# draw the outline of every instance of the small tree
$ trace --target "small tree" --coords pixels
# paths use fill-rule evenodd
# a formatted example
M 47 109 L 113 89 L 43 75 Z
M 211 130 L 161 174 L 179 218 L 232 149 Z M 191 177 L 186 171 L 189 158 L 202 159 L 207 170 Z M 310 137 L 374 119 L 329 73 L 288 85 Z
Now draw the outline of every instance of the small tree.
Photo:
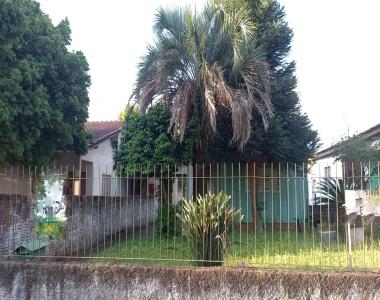
M 229 245 L 228 240 L 228 234 L 232 229 L 232 221 L 240 214 L 240 210 L 231 207 L 231 197 L 222 192 L 214 195 L 210 192 L 203 196 L 199 195 L 195 201 L 187 200 L 183 201 L 183 213 L 177 215 L 183 221 L 184 234 L 190 243 L 195 266 L 217 266 L 222 264 L 227 249 Z
M 187 126 L 185 138 L 182 144 L 178 140 L 174 140 L 168 130 L 170 122 L 170 111 L 166 106 L 159 104 L 152 106 L 143 116 L 137 109 L 129 109 L 125 117 L 125 125 L 121 133 L 120 149 L 116 151 L 115 156 L 118 171 L 121 176 L 155 176 L 160 178 L 159 208 L 157 212 L 157 233 L 162 237 L 168 237 L 176 234 L 175 230 L 176 214 L 176 208 L 170 200 L 172 192 L 173 180 L 176 165 L 187 164 L 191 162 L 193 158 L 193 144 L 194 138 L 198 129 L 196 122 L 190 122 Z

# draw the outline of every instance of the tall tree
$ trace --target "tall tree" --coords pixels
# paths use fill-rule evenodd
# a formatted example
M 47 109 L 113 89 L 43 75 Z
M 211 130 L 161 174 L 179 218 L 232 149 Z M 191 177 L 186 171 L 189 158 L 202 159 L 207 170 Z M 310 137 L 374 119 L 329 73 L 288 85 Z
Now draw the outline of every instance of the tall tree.
M 259 158 L 278 161 L 305 161 L 315 153 L 319 146 L 319 140 L 317 132 L 313 130 L 308 116 L 302 112 L 298 95 L 295 90 L 297 83 L 295 72 L 295 62 L 289 60 L 289 54 L 293 33 L 286 21 L 284 8 L 275 0 L 246 0 L 250 7 L 251 19 L 254 24 L 257 42 L 264 50 L 272 76 L 271 87 L 271 99 L 273 107 L 273 117 L 266 132 L 260 119 L 251 119 L 251 130 L 253 134 L 247 143 L 243 153 L 238 152 L 234 145 L 229 145 L 227 137 L 231 135 L 231 128 L 226 120 L 219 120 L 218 134 L 210 148 L 211 157 L 218 159 L 255 159 Z
M 84 153 L 87 148 L 88 139 L 84 127 L 88 114 L 88 89 L 90 85 L 89 67 L 85 58 L 81 52 L 72 52 L 67 49 L 71 42 L 69 21 L 66 19 L 54 26 L 48 16 L 42 12 L 38 3 L 31 0 L 0 0 L 0 131 L 0 163 L 22 163 L 32 165 L 44 165 L 52 161 L 60 151 L 74 150 L 78 153 Z
M 148 47 L 148 51 L 140 63 L 134 95 L 143 113 L 155 100 L 163 103 L 171 108 L 170 129 L 175 137 L 183 141 L 187 124 L 191 120 L 199 120 L 202 128 L 201 135 L 198 140 L 198 149 L 207 150 L 207 143 L 217 130 L 217 117 L 229 117 L 231 129 L 230 142 L 241 150 L 252 136 L 250 123 L 254 110 L 260 117 L 265 129 L 273 112 L 269 94 L 270 82 L 269 68 L 264 58 L 264 54 L 261 48 L 257 47 L 253 32 L 253 23 L 248 5 L 235 1 L 220 0 L 211 2 L 199 13 L 194 13 L 190 8 L 167 10 L 160 8 L 156 15 L 154 29 L 157 43 Z

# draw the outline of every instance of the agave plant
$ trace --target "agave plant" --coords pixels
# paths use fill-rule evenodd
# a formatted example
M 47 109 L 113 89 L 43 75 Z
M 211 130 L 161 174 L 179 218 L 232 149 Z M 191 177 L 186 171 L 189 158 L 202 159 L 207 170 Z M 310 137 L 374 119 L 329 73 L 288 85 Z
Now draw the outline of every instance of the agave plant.
M 183 210 L 181 214 L 178 214 L 178 218 L 183 221 L 184 234 L 190 243 L 195 266 L 212 266 L 221 265 L 224 259 L 224 255 L 228 247 L 228 233 L 232 228 L 232 221 L 240 214 L 240 210 L 231 207 L 231 197 L 222 192 L 215 195 L 210 192 L 203 196 L 199 195 L 195 201 L 189 200 L 183 200 Z
M 323 198 L 332 203 L 336 203 L 339 205 L 337 206 L 342 206 L 345 202 L 345 184 L 343 179 L 333 178 L 323 178 L 319 183 L 317 189 L 317 191 Z
M 216 119 L 218 112 L 229 117 L 232 121 L 233 134 L 231 141 L 242 149 L 249 139 L 251 132 L 250 123 L 253 111 L 257 112 L 266 127 L 272 114 L 272 107 L 270 99 L 270 73 L 261 48 L 257 46 L 254 36 L 254 30 L 249 5 L 242 1 L 215 0 L 207 4 L 201 13 L 196 13 L 189 8 L 166 9 L 160 8 L 156 15 L 154 27 L 155 37 L 155 44 L 150 46 L 138 67 L 138 74 L 133 95 L 143 114 L 153 102 L 159 101 L 171 107 L 171 118 L 169 131 L 172 131 L 174 137 L 183 140 L 187 123 L 193 118 L 199 120 L 202 126 L 202 131 L 198 140 L 199 146 L 216 132 Z

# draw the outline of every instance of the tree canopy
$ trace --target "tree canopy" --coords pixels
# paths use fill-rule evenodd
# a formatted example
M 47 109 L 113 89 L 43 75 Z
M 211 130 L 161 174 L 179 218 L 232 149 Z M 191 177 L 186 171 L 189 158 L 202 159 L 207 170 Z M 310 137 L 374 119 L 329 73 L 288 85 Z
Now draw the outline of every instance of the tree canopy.
M 357 135 L 354 136 L 342 141 L 335 145 L 334 157 L 338 160 L 349 162 L 360 162 L 364 163 L 371 162 L 375 162 L 375 167 L 376 169 L 377 162 L 380 161 L 380 141 L 374 141 L 370 139 L 365 139 L 363 136 Z
M 201 12 L 195 12 L 189 8 L 158 9 L 154 22 L 155 44 L 148 47 L 147 53 L 139 64 L 138 75 L 133 95 L 140 107 L 143 114 L 155 100 L 171 108 L 171 117 L 169 127 L 174 137 L 184 142 L 187 125 L 194 118 L 199 120 L 201 125 L 200 135 L 197 140 L 198 150 L 206 151 L 208 142 L 217 131 L 217 121 L 218 117 L 228 120 L 231 127 L 231 134 L 228 141 L 242 150 L 252 135 L 250 123 L 252 115 L 258 116 L 266 129 L 272 113 L 272 105 L 270 99 L 270 78 L 269 67 L 265 60 L 265 54 L 256 42 L 249 4 L 238 1 L 217 0 L 209 2 Z
M 125 118 L 125 124 L 121 132 L 121 137 L 119 149 L 115 154 L 115 160 L 117 163 L 118 172 L 123 176 L 137 174 L 141 172 L 150 174 L 156 165 L 158 173 L 162 165 L 165 170 L 168 166 L 173 169 L 174 164 L 188 163 L 192 161 L 193 157 L 193 146 L 194 140 L 200 128 L 194 120 L 190 121 L 187 125 L 184 142 L 174 140 L 168 130 L 170 122 L 170 110 L 165 106 L 161 104 L 155 104 L 143 115 L 135 110 L 129 110 Z
M 0 0 L 0 154 L 0 163 L 19 163 L 33 165 L 42 165 L 47 164 L 57 157 L 58 152 L 73 150 L 80 154 L 86 152 L 88 140 L 84 125 L 88 115 L 88 106 L 89 102 L 88 89 L 90 85 L 89 67 L 85 58 L 81 52 L 68 50 L 71 40 L 71 33 L 69 23 L 67 19 L 54 26 L 48 16 L 42 12 L 37 2 L 30 0 Z
M 295 75 L 295 62 L 289 59 L 289 54 L 293 33 L 286 21 L 284 8 L 275 0 L 246 0 L 250 7 L 251 17 L 255 28 L 254 33 L 258 43 L 264 51 L 266 60 L 269 66 L 272 75 L 270 96 L 274 113 L 267 130 L 261 120 L 257 118 L 253 118 L 250 123 L 252 134 L 245 147 L 243 152 L 239 152 L 237 148 L 228 142 L 228 138 L 233 133 L 228 121 L 222 119 L 218 120 L 217 134 L 212 144 L 209 148 L 209 156 L 205 159 L 240 159 L 245 160 L 260 159 L 276 161 L 287 161 L 302 162 L 313 156 L 316 152 L 320 145 L 317 131 L 313 130 L 308 116 L 302 112 L 299 98 L 295 90 L 297 85 L 297 79 Z

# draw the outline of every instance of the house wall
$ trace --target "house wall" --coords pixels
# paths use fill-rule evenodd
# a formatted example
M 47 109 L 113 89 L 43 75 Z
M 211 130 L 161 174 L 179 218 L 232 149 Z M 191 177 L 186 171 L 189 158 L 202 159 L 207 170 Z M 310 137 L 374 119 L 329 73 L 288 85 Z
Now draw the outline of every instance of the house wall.
M 332 178 L 343 178 L 343 166 L 341 161 L 337 161 L 332 157 L 328 157 L 319 160 L 313 164 L 309 172 L 308 177 L 309 202 L 310 204 L 314 203 L 318 200 L 319 196 L 317 192 L 317 187 L 318 183 L 322 178 L 326 178 L 330 176 Z M 329 169 L 330 173 L 327 175 Z
M 111 137 L 90 148 L 89 149 L 87 154 L 81 156 L 81 160 L 85 161 L 92 162 L 92 174 L 93 172 L 92 181 L 92 195 L 97 196 L 103 195 L 102 188 L 102 175 L 111 175 L 111 192 L 110 196 L 124 196 L 124 190 L 120 187 L 122 184 L 122 180 L 116 178 L 115 179 L 116 175 L 113 169 L 114 165 L 113 154 L 113 149 L 111 143 Z
M 279 173 L 279 167 L 268 164 L 257 164 L 254 168 L 253 164 L 241 164 L 235 163 L 220 167 L 218 179 L 213 179 L 207 187 L 214 193 L 220 191 L 224 191 L 231 196 L 233 207 L 241 209 L 242 223 L 254 223 L 253 213 L 255 200 L 256 202 L 256 208 L 261 211 L 262 222 L 267 223 L 283 224 L 287 223 L 296 224 L 297 222 L 304 223 L 308 217 L 308 179 L 306 174 L 299 170 L 296 175 L 294 170 L 281 167 L 281 171 Z

